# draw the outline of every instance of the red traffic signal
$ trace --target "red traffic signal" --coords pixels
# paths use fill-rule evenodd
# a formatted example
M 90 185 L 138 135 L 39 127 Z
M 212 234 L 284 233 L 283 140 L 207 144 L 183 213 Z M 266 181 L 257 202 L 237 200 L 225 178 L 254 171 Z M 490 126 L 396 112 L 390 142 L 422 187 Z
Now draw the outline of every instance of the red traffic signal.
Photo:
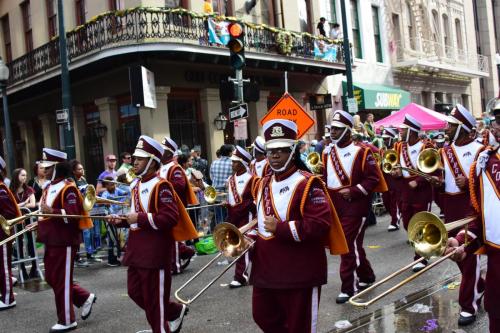
M 228 29 L 229 33 L 232 38 L 238 38 L 242 36 L 244 32 L 242 25 L 238 23 L 231 23 L 228 27 Z
M 227 45 L 230 51 L 230 64 L 234 69 L 238 70 L 245 66 L 244 45 L 244 27 L 239 23 L 234 22 L 228 25 L 228 30 L 230 35 L 230 39 Z

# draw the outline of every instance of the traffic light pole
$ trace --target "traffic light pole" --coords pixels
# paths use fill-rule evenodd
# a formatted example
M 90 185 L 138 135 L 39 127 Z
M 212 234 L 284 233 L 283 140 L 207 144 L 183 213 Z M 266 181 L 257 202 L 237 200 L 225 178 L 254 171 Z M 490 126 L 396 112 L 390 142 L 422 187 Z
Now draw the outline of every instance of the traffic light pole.
M 250 79 L 243 79 L 243 73 L 242 69 L 236 69 L 235 72 L 235 78 L 229 77 L 228 76 L 228 81 L 232 82 L 236 87 L 237 96 L 237 100 L 236 101 L 232 101 L 232 103 L 236 104 L 240 104 L 244 103 L 244 82 L 250 82 Z
M 348 29 L 346 13 L 345 1 L 340 1 L 341 8 L 342 24 L 343 36 L 343 40 L 344 58 L 346 70 L 347 92 L 348 98 L 354 98 L 353 92 L 353 88 L 352 69 L 351 60 L 350 45 L 348 35 Z

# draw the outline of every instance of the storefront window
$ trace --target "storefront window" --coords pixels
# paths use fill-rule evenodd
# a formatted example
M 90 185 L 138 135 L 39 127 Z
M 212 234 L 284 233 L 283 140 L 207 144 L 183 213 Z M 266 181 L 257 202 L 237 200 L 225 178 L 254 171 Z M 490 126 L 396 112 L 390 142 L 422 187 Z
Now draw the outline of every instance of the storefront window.
M 119 124 L 117 132 L 118 148 L 119 151 L 116 154 L 127 151 L 128 152 L 132 152 L 141 133 L 139 109 L 131 104 L 130 95 L 117 97 Z
M 205 152 L 207 144 L 203 139 L 204 137 L 203 125 L 201 121 L 200 112 L 199 92 L 196 90 L 192 90 L 172 89 L 168 97 L 168 106 L 169 124 L 164 125 L 170 127 L 170 136 L 178 145 L 180 149 L 184 145 L 184 150 L 193 148 L 196 145 L 200 145 Z

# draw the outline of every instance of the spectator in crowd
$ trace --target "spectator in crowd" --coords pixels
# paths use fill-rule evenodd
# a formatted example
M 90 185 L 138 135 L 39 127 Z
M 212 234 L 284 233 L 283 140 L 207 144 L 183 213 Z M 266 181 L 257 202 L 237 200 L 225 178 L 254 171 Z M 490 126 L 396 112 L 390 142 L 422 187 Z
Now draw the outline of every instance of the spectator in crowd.
M 232 162 L 230 158 L 234 149 L 233 145 L 225 144 L 220 147 L 220 158 L 212 162 L 210 169 L 210 174 L 212 181 L 212 186 L 219 192 L 226 192 L 226 186 L 227 181 L 232 174 Z M 227 215 L 226 209 L 221 207 L 216 207 L 215 211 L 216 219 L 216 223 L 224 221 Z
M 369 141 L 373 140 L 374 136 L 375 138 L 375 133 L 374 116 L 372 113 L 368 113 L 366 120 L 364 124 L 364 127 L 366 131 L 367 136 L 369 137 Z
M 108 249 L 108 261 L 107 265 L 112 267 L 116 267 L 122 265 L 118 259 L 121 255 L 121 247 L 120 240 L 117 228 L 115 225 L 109 223 L 105 223 L 107 231 Z M 106 176 L 103 181 L 103 185 L 105 186 L 106 190 L 100 194 L 101 198 L 117 201 L 124 202 L 128 196 L 127 192 L 118 188 L 114 182 L 108 182 L 114 179 L 110 176 Z M 119 215 L 123 215 L 123 206 L 119 205 L 107 205 L 107 211 L 108 215 L 113 214 Z
M 36 208 L 36 201 L 34 192 L 35 192 L 33 188 L 27 185 L 27 174 L 26 170 L 22 168 L 18 168 L 13 171 L 12 178 L 10 185 L 10 189 L 14 196 L 19 208 L 25 208 L 31 211 Z M 29 276 L 26 270 L 25 263 L 20 264 L 21 272 L 26 280 L 29 277 L 37 277 L 37 269 L 36 260 L 33 260 Z M 24 259 L 24 237 L 17 238 L 18 244 L 18 248 L 22 250 L 17 255 L 19 259 Z M 35 253 L 35 249 L 33 239 L 32 237 L 27 237 L 28 243 L 28 248 L 29 256 L 33 257 Z M 22 225 L 16 225 L 16 232 L 21 230 L 25 227 Z M 30 225 L 31 219 L 25 219 L 25 225 Z M 27 210 L 21 213 L 26 214 Z
M 45 175 L 45 168 L 42 166 L 37 162 L 36 162 L 33 168 L 33 172 L 34 176 L 28 183 L 28 187 L 29 186 L 33 188 L 36 202 L 38 204 L 41 198 L 42 194 L 44 188 L 48 182 Z
M 103 179 L 109 176 L 113 178 L 111 179 L 116 179 L 116 172 L 115 168 L 116 168 L 117 159 L 115 155 L 114 154 L 110 154 L 106 156 L 105 161 L 106 165 L 106 169 L 99 175 L 97 184 L 96 189 L 97 194 L 101 194 L 100 193 L 105 191 L 106 190 L 102 183 Z
M 305 164 L 307 159 L 308 151 L 306 142 L 302 140 L 299 140 L 298 144 L 298 148 L 300 153 L 300 157 L 303 163 Z
M 318 21 L 317 27 L 318 31 L 321 36 L 326 37 L 326 33 L 324 25 L 325 25 L 326 19 L 323 17 L 321 17 L 319 23 Z
M 193 158 L 193 168 L 201 172 L 202 173 L 204 178 L 208 178 L 208 161 L 205 159 L 201 157 L 201 147 L 199 146 L 194 146 L 192 150 L 191 151 L 191 155 Z
M 177 163 L 181 166 L 185 173 L 187 177 L 188 180 L 191 176 L 193 161 L 193 157 L 190 155 L 182 154 L 177 157 Z
M 353 131 L 357 132 L 360 135 L 364 137 L 366 137 L 368 136 L 365 128 L 361 122 L 360 116 L 356 114 L 356 115 L 353 116 Z
M 88 184 L 84 175 L 84 169 L 82 164 L 78 160 L 74 159 L 70 161 L 71 170 L 72 168 L 73 178 L 75 184 L 82 194 L 84 195 L 86 189 Z M 75 259 L 76 267 L 88 267 L 89 265 L 85 257 L 82 256 L 77 252 Z M 92 240 L 90 236 L 85 233 L 91 233 L 87 230 L 83 230 L 82 235 L 83 233 L 83 238 L 86 249 L 93 248 L 92 244 Z
M 334 23 L 330 32 L 330 38 L 334 40 L 341 39 L 343 38 L 342 32 L 338 23 Z
M 122 163 L 118 169 L 117 172 L 121 171 L 122 170 L 128 171 L 131 167 L 132 169 L 132 163 L 131 165 L 132 159 L 131 154 L 128 152 L 123 152 L 120 154 L 120 158 Z

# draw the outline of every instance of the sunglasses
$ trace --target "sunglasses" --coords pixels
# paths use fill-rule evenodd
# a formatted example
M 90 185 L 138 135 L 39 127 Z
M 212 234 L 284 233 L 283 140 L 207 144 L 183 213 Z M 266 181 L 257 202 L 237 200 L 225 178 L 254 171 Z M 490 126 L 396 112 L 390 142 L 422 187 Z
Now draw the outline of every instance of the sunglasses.
M 118 160 L 114 159 L 108 159 L 109 162 L 115 162 Z

